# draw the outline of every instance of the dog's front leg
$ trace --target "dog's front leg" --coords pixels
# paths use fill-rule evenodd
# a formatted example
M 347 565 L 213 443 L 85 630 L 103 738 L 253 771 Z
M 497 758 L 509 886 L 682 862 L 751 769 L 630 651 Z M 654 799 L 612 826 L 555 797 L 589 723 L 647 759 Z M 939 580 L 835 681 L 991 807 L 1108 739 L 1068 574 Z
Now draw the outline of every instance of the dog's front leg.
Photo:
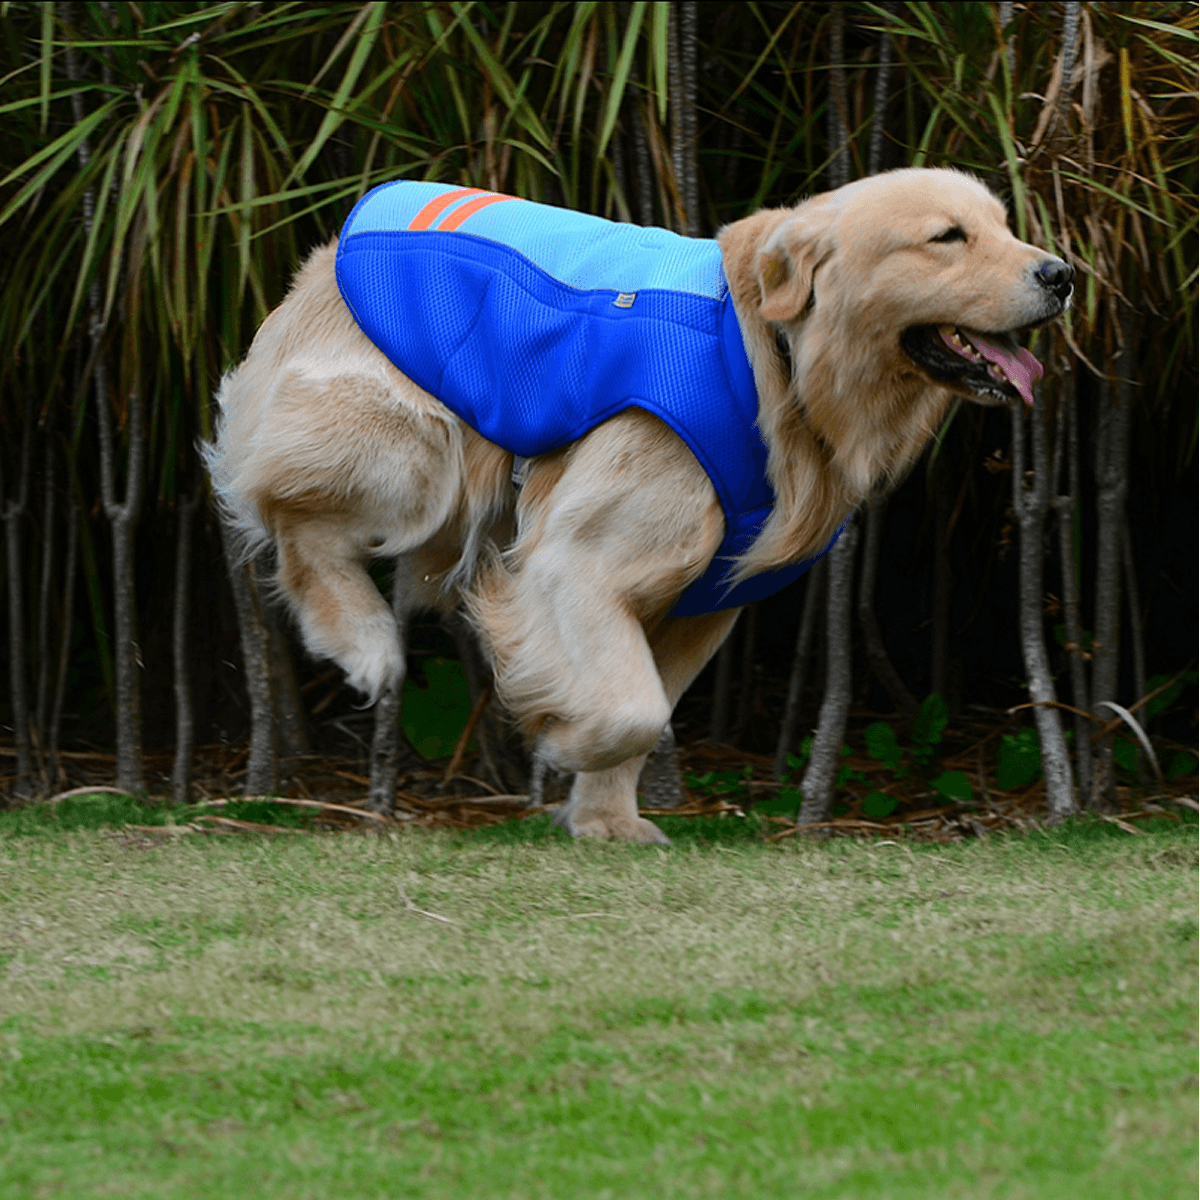
M 654 845 L 670 845 L 670 840 L 656 825 L 638 815 L 636 784 L 647 754 L 640 754 L 611 769 L 595 772 L 579 772 L 573 781 L 568 800 L 555 815 L 554 821 L 576 837 L 590 837 L 605 840 L 622 840 Z
M 730 613 L 674 620 L 664 617 L 684 589 L 701 574 L 723 538 L 723 516 L 712 485 L 694 457 L 671 430 L 647 414 L 631 410 L 594 430 L 575 447 L 568 459 L 537 467 L 525 485 L 520 503 L 521 533 L 505 561 L 487 574 L 470 600 L 473 615 L 491 650 L 499 692 L 536 745 L 536 753 L 555 769 L 580 773 L 562 819 L 567 828 L 576 834 L 658 842 L 659 831 L 636 816 L 636 783 L 642 763 L 659 738 L 677 698 L 722 639 L 734 619 Z
M 574 835 L 636 841 L 645 844 L 669 845 L 669 839 L 651 822 L 637 815 L 637 782 L 647 754 L 643 754 L 609 770 L 577 773 L 567 802 L 556 815 L 555 821 Z M 671 709 L 723 642 L 733 626 L 741 609 L 732 609 L 702 616 L 665 619 L 649 641 L 663 690 Z

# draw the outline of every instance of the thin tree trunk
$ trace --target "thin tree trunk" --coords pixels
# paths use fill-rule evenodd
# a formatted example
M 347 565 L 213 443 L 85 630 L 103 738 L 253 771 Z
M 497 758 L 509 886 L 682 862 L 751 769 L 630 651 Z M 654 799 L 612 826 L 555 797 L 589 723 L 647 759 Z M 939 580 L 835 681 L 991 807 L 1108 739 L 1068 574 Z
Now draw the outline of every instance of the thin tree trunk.
M 1116 388 L 1102 381 L 1096 457 L 1097 507 L 1098 518 L 1091 710 L 1106 719 L 1112 714 L 1100 708 L 1101 703 L 1118 701 L 1121 594 L 1121 555 L 1120 542 L 1128 485 L 1128 449 L 1132 404 L 1130 376 L 1132 365 L 1132 326 L 1128 313 L 1122 313 L 1120 332 L 1125 344 L 1115 357 Z M 1110 735 L 1095 747 L 1091 805 L 1103 806 L 1111 802 L 1115 783 L 1112 754 L 1113 739 Z
M 709 740 L 714 744 L 724 744 L 729 736 L 729 715 L 732 687 L 734 656 L 732 629 L 718 652 L 710 723 Z
M 99 386 L 101 374 L 97 363 L 97 403 L 101 434 L 101 469 L 103 508 L 111 524 L 113 542 L 114 648 L 116 699 L 117 786 L 125 791 L 139 792 L 145 789 L 141 739 L 140 651 L 137 642 L 134 579 L 134 538 L 140 505 L 142 469 L 144 453 L 141 398 L 135 387 L 129 394 L 128 431 L 128 460 L 124 498 L 120 503 L 115 500 L 113 439 L 105 389 Z
M 852 669 L 850 604 L 859 518 L 857 512 L 851 515 L 836 545 L 829 553 L 827 616 L 827 670 L 824 693 L 810 759 L 801 786 L 803 798 L 797 820 L 802 825 L 825 821 L 830 817 L 843 744 L 846 718 L 851 697 Z
M 120 503 L 105 504 L 105 510 L 113 526 L 114 626 L 117 708 L 117 786 L 129 792 L 140 792 L 145 788 L 141 735 L 141 691 L 140 682 L 141 656 L 138 644 L 134 574 L 134 542 L 140 502 L 143 447 L 140 397 L 135 390 L 129 396 L 129 457 L 124 500 Z
M 20 798 L 30 795 L 33 789 L 33 766 L 28 697 L 26 685 L 26 649 L 24 627 L 23 582 L 23 565 L 21 557 L 21 528 L 22 508 L 17 502 L 8 502 L 4 510 L 8 587 L 9 651 L 9 675 L 13 730 L 16 752 L 16 773 L 12 793 Z
M 1137 577 L 1132 541 L 1127 514 L 1122 518 L 1121 543 L 1125 590 L 1129 620 L 1134 679 L 1133 695 L 1139 699 L 1147 694 L 1145 654 L 1145 642 Z M 1148 783 L 1144 753 L 1139 745 L 1137 756 L 1139 783 Z
M 808 572 L 805 597 L 789 681 L 788 692 L 773 767 L 775 778 L 781 780 L 788 769 L 787 757 L 795 748 L 798 729 L 804 683 L 819 611 L 826 592 L 825 577 L 827 570 L 827 558 L 823 558 Z
M 829 168 L 830 188 L 836 189 L 850 182 L 849 123 L 843 47 L 844 33 L 844 21 L 843 4 L 837 3 L 832 6 L 830 33 L 830 99 L 828 116 L 830 160 Z
M 672 111 L 672 158 L 680 203 L 677 219 L 679 231 L 688 236 L 698 236 L 700 223 L 697 148 L 696 89 L 697 33 L 697 5 L 695 0 L 680 0 L 672 6 L 669 39 L 671 48 L 670 61 L 670 95 Z
M 244 672 L 250 707 L 251 730 L 249 755 L 245 775 L 244 790 L 247 795 L 260 795 L 275 792 L 277 785 L 277 768 L 269 648 L 269 633 L 262 610 L 254 561 L 243 562 L 240 558 L 236 535 L 221 521 L 221 534 L 228 575 L 237 611 Z
M 26 671 L 27 649 L 24 625 L 24 562 L 21 552 L 21 531 L 27 507 L 30 479 L 33 414 L 33 405 L 27 402 L 24 406 L 20 452 L 13 498 L 4 501 L 4 515 L 8 593 L 10 690 L 14 738 L 17 757 L 13 794 L 22 798 L 33 793 L 33 759 Z M 0 498 L 5 497 L 4 482 L 0 476 Z
M 1058 711 L 1053 705 L 1057 700 L 1044 635 L 1042 611 L 1043 533 L 1048 502 L 1050 470 L 1041 394 L 1035 391 L 1035 404 L 1032 413 L 1033 487 L 1025 486 L 1025 414 L 1023 405 L 1012 405 L 1013 451 L 1013 504 L 1019 527 L 1020 627 L 1023 657 L 1035 722 L 1039 737 L 1048 809 L 1052 819 L 1059 820 L 1076 811 L 1069 757 Z
M 635 101 L 633 108 L 634 159 L 637 178 L 637 198 L 640 223 L 644 226 L 652 226 L 654 222 L 654 200 L 656 189 L 652 168 L 650 152 L 642 106 L 643 102 Z M 636 83 L 637 78 L 636 73 L 633 77 Z
M 1122 516 L 1121 538 L 1124 581 L 1130 625 L 1131 646 L 1134 676 L 1133 695 L 1139 699 L 1147 692 L 1144 630 L 1133 545 L 1127 513 Z
M 407 632 L 409 608 L 409 573 L 405 559 L 399 558 L 393 570 L 391 601 L 392 614 L 397 624 L 401 648 L 402 673 L 395 683 L 385 689 L 376 703 L 372 741 L 370 781 L 367 807 L 375 812 L 390 813 L 395 803 L 398 772 L 399 720 L 406 667 Z
M 1000 0 L 998 15 L 999 25 L 1002 32 L 1012 23 L 1014 7 L 1013 0 Z M 1005 58 L 1011 76 L 1015 66 L 1015 49 L 1011 35 L 1005 41 Z
M 1060 126 L 1059 135 L 1065 137 L 1067 132 L 1066 119 L 1070 109 L 1071 81 L 1077 52 L 1081 5 L 1079 0 L 1067 0 L 1063 8 L 1062 54 L 1063 64 L 1062 80 L 1057 105 Z
M 1062 372 L 1062 387 L 1058 408 L 1059 431 L 1055 459 L 1065 454 L 1067 461 L 1067 493 L 1055 495 L 1054 506 L 1056 508 L 1066 652 L 1070 671 L 1073 707 L 1085 713 L 1090 707 L 1080 605 L 1080 594 L 1075 555 L 1074 523 L 1078 509 L 1079 487 L 1078 415 L 1076 394 L 1077 376 L 1073 367 Z M 1074 717 L 1076 773 L 1082 806 L 1089 803 L 1092 776 L 1091 723 L 1077 712 Z M 1052 472 L 1057 485 L 1059 470 Z
M 729 142 L 724 151 L 724 186 L 728 195 L 737 195 L 746 140 L 746 128 L 750 120 L 746 107 L 739 101 L 734 107 L 731 117 Z M 740 25 L 740 54 L 747 61 L 752 61 L 755 56 L 754 45 L 754 31 L 746 22 Z
M 933 610 L 931 629 L 930 692 L 946 696 L 948 688 L 949 628 L 954 579 L 949 551 L 951 507 L 946 481 L 941 472 L 935 469 L 934 478 L 935 545 Z
M 54 573 L 54 526 L 56 505 L 54 439 L 49 426 L 45 432 L 42 528 L 41 571 L 38 600 L 37 683 L 33 726 L 44 786 L 49 786 L 45 776 L 47 765 L 45 760 L 50 696 L 50 649 L 51 598 Z
M 654 225 L 654 198 L 655 188 L 645 124 L 642 114 L 642 105 L 651 101 L 643 91 L 639 66 L 636 53 L 630 65 L 629 81 L 631 98 L 626 110 L 631 116 L 630 122 L 633 144 L 632 156 L 634 173 L 636 177 L 636 202 L 639 223 L 644 227 Z M 630 11 L 630 2 L 623 0 L 619 7 L 623 25 L 627 23 Z
M 686 798 L 678 756 L 677 747 L 672 725 L 668 722 L 642 769 L 638 784 L 640 799 L 645 808 L 679 808 Z
M 116 702 L 117 787 L 134 793 L 144 790 L 140 710 L 140 654 L 136 640 L 136 611 L 134 591 L 134 536 L 141 500 L 144 448 L 140 387 L 135 383 L 129 390 L 127 421 L 128 449 L 124 497 L 118 503 L 115 488 L 115 455 L 107 370 L 103 349 L 103 325 L 99 283 L 94 281 L 89 291 L 89 343 L 94 366 L 93 380 L 99 433 L 102 507 L 112 527 L 113 584 Z M 85 237 L 91 234 L 95 208 L 94 190 L 89 187 L 82 198 L 82 221 Z M 81 77 L 75 46 L 68 42 L 65 59 L 68 78 L 77 83 Z M 86 138 L 80 140 L 77 155 L 81 171 L 90 160 L 90 141 Z M 77 92 L 71 97 L 76 123 L 83 120 L 82 97 Z
M 882 170 L 884 141 L 886 126 L 886 111 L 890 79 L 892 46 L 890 34 L 885 30 L 879 34 L 878 63 L 875 85 L 873 111 L 868 153 L 868 174 L 872 175 Z M 889 16 L 894 16 L 897 8 L 896 0 L 885 0 L 883 7 Z
M 529 775 L 524 748 L 514 735 L 500 706 L 488 700 L 474 729 L 484 778 L 502 791 L 515 792 L 527 786 Z M 467 680 L 473 707 L 485 691 L 494 698 L 494 681 L 490 664 L 481 649 L 476 631 L 460 610 L 455 610 L 443 622 L 451 634 Z
M 188 622 L 190 603 L 190 556 L 194 513 L 197 507 L 200 494 L 198 488 L 189 498 L 179 500 L 175 568 L 175 586 L 173 624 L 173 650 L 175 717 L 175 752 L 172 773 L 172 803 L 178 807 L 189 801 L 194 727 L 190 684 Z
M 611 134 L 609 157 L 612 167 L 613 180 L 609 187 L 609 202 L 607 214 L 614 220 L 632 220 L 632 197 L 629 183 L 625 141 L 622 123 L 619 119 Z M 605 69 L 608 79 L 612 78 L 619 54 L 615 49 L 615 42 L 608 40 L 606 44 Z M 617 19 L 614 25 L 619 34 L 629 21 L 629 0 L 622 0 L 616 5 Z M 628 111 L 623 96 L 622 108 Z M 614 197 L 613 184 L 619 197 Z M 631 73 L 629 83 L 633 82 Z
M 909 722 L 915 718 L 918 708 L 918 702 L 896 669 L 885 647 L 880 626 L 874 610 L 874 594 L 882 543 L 882 533 L 887 505 L 886 497 L 879 495 L 872 498 L 868 504 L 857 609 L 870 669 L 888 693 L 896 710 Z
M 63 607 L 55 690 L 47 739 L 47 787 L 52 791 L 57 790 L 62 782 L 58 755 L 73 626 L 74 587 L 78 556 L 79 522 L 81 518 L 77 501 L 72 489 L 67 514 L 67 543 L 63 585 Z
M 271 609 L 268 602 L 267 589 L 259 577 L 259 606 L 264 616 L 268 631 L 268 646 L 272 695 L 275 712 L 276 749 L 281 774 L 292 769 L 293 760 L 313 752 L 307 725 L 307 718 L 296 672 L 295 661 L 287 634 L 276 614 Z
M 741 675 L 737 713 L 734 726 L 733 740 L 736 745 L 744 736 L 753 714 L 757 679 L 756 659 L 759 606 L 756 602 L 748 607 L 745 617 L 742 648 Z

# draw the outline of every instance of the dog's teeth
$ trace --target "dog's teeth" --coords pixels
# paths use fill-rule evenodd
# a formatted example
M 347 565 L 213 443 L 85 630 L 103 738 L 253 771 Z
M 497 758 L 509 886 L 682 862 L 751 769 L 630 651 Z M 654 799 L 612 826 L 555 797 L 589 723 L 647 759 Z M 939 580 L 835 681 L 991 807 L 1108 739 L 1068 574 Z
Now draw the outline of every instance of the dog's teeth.
M 981 357 L 972 345 L 966 339 L 957 328 L 954 328 L 951 337 L 956 346 L 962 351 L 967 358 L 974 362 L 982 361 Z
M 940 334 L 960 350 L 965 357 L 972 361 L 977 362 L 981 361 L 981 357 L 966 339 L 958 328 L 952 325 L 946 324 L 937 327 Z

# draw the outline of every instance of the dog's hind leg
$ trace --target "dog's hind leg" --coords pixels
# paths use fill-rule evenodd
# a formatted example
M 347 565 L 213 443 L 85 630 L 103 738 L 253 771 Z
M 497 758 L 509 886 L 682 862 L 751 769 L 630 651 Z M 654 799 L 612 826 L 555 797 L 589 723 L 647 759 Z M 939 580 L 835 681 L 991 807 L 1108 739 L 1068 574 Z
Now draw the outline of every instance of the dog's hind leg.
M 511 509 L 511 455 L 482 441 L 433 397 L 401 373 L 365 337 L 339 295 L 334 269 L 335 247 L 318 249 L 302 267 L 286 300 L 263 324 L 245 360 L 225 376 L 218 392 L 221 414 L 217 436 L 203 451 L 225 519 L 241 539 L 245 555 L 274 540 L 279 552 L 279 589 L 294 612 L 309 651 L 338 661 L 354 686 L 373 700 L 400 677 L 403 666 L 395 619 L 366 572 L 368 559 L 406 556 L 416 607 L 449 605 Z
M 420 552 L 452 520 L 460 493 L 463 470 L 462 436 L 453 421 L 421 412 L 383 382 L 363 376 L 336 376 L 322 380 L 285 372 L 273 395 L 270 437 L 259 435 L 236 475 L 220 474 L 224 495 L 240 499 L 277 545 L 279 586 L 296 617 L 305 645 L 315 656 L 331 658 L 346 671 L 347 681 L 373 701 L 402 675 L 403 659 L 395 617 L 366 570 L 368 559 Z M 458 557 L 447 547 L 447 568 Z

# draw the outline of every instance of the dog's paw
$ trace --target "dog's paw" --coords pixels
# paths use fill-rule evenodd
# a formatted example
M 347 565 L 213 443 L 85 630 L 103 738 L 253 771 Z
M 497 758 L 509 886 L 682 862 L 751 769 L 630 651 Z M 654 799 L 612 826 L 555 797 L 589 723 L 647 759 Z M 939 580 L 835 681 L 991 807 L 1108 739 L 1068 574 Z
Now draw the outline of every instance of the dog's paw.
M 338 663 L 346 671 L 346 680 L 349 685 L 364 694 L 366 706 L 373 705 L 388 687 L 400 684 L 403 680 L 405 664 L 394 622 L 385 625 L 381 620 L 378 628 L 370 631 L 370 636 L 359 636 L 353 649 L 337 656 Z
M 618 818 L 595 816 L 578 819 L 571 813 L 571 807 L 568 803 L 558 810 L 553 819 L 555 824 L 560 825 L 575 838 L 592 838 L 600 840 L 627 841 L 646 845 L 671 846 L 670 839 L 653 823 L 643 818 Z

